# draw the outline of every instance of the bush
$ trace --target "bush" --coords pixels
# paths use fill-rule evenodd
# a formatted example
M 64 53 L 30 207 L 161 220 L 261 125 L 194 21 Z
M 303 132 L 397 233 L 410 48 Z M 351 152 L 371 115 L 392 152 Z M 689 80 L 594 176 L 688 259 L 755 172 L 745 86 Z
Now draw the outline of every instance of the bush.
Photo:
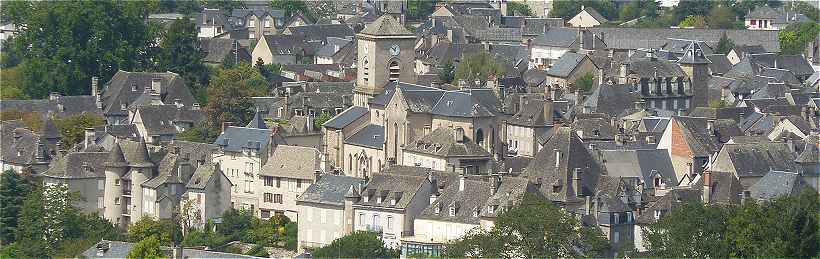
M 247 255 L 259 257 L 267 257 L 271 256 L 269 254 L 264 247 L 260 245 L 257 245 L 253 247 L 244 255 Z

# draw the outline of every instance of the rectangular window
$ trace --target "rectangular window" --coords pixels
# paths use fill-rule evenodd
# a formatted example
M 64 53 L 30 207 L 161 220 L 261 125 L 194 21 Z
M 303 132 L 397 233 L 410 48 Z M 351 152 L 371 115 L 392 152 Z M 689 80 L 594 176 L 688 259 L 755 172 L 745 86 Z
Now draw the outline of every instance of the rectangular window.
M 359 226 L 365 226 L 366 224 L 366 218 L 364 213 L 359 213 Z
M 269 19 L 268 19 L 264 21 L 264 27 L 266 28 L 270 28 L 271 26 L 272 21 Z
M 104 189 L 104 179 L 100 179 L 97 181 L 98 185 L 98 190 L 103 191 Z
M 296 179 L 296 186 L 297 190 L 298 188 L 302 188 L 302 183 L 301 179 Z
M 263 176 L 264 182 L 264 186 L 273 186 L 273 178 L 268 176 Z
M 120 186 L 120 179 L 115 179 L 115 184 L 116 186 Z
M 98 208 L 102 209 L 104 206 L 104 201 L 102 196 L 100 196 L 97 198 Z
M 253 28 L 255 27 L 255 20 L 253 19 L 249 19 L 248 22 L 248 27 Z
M 752 20 L 750 21 L 751 25 L 755 26 L 757 24 L 756 21 L 757 20 Z
M 381 224 L 380 220 L 380 216 L 378 214 L 374 214 L 373 217 L 373 225 L 376 230 L 378 230 L 379 229 Z
M 273 194 L 269 193 L 264 193 L 263 196 L 264 203 L 265 202 L 269 203 L 273 201 Z
M 391 216 L 387 216 L 386 230 L 388 231 L 392 230 L 393 226 L 392 227 L 393 223 L 393 217 Z
M 281 204 L 283 203 L 283 198 L 281 194 L 274 194 L 274 203 Z
M 120 199 L 119 197 L 115 197 L 114 202 L 115 205 L 120 205 Z
M 261 217 L 266 219 L 269 218 L 270 218 L 270 211 L 266 210 L 261 210 Z
M 250 180 L 245 180 L 245 192 L 248 193 L 252 193 L 251 189 L 252 181 Z

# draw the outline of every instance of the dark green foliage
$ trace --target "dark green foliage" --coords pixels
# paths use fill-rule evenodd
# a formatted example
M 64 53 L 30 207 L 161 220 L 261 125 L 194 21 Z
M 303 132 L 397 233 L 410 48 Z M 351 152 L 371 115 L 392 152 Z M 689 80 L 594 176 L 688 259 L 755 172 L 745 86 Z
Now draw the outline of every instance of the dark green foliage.
M 400 250 L 385 248 L 383 242 L 376 233 L 361 231 L 360 230 L 333 241 L 330 245 L 314 250 L 312 254 L 315 258 L 399 258 Z
M 523 3 L 515 2 L 508 2 L 507 7 L 507 14 L 505 15 L 511 16 L 516 15 L 527 16 L 531 16 L 533 15 L 532 11 L 529 6 Z
M 807 46 L 807 44 L 817 38 L 820 31 L 820 24 L 813 22 L 804 22 L 789 25 L 784 29 L 779 32 L 778 37 L 780 44 L 782 54 L 793 55 L 798 55 L 803 53 Z
M 820 10 L 806 1 L 791 1 L 784 6 L 788 9 L 795 11 L 805 15 L 809 18 L 816 22 L 820 19 Z
M 202 57 L 198 47 L 199 43 L 197 36 L 198 31 L 195 24 L 190 19 L 177 19 L 171 23 L 167 30 L 162 33 L 158 58 L 158 71 L 170 71 L 180 74 L 186 81 L 194 93 L 202 91 L 201 87 L 207 83 L 209 71 L 202 62 Z
M 152 236 L 156 237 L 159 242 L 164 245 L 171 245 L 172 237 L 172 230 L 174 229 L 174 225 L 170 220 L 166 219 L 156 220 L 151 217 L 145 217 L 128 227 L 128 240 L 132 242 L 139 242 Z
M 657 2 L 650 0 L 636 0 L 622 3 L 621 8 L 619 12 L 619 17 L 621 21 L 628 21 L 637 18 L 642 17 L 646 17 L 643 19 L 653 19 L 658 16 L 657 11 L 658 6 Z
M 250 121 L 254 113 L 253 107 L 253 103 L 250 97 L 255 96 L 265 96 L 268 90 L 268 83 L 259 71 L 259 70 L 247 64 L 242 63 L 232 68 L 219 68 L 210 79 L 210 83 L 208 89 L 208 102 L 205 108 L 207 125 L 210 131 L 208 132 L 221 132 L 221 122 L 233 122 L 237 125 L 243 125 Z
M 682 21 L 686 18 L 690 16 L 699 16 L 703 17 L 708 16 L 711 9 L 713 5 L 714 1 L 706 0 L 690 0 L 686 1 L 680 1 L 677 6 L 674 10 L 674 16 L 677 21 Z
M 721 207 L 708 207 L 698 202 L 692 202 L 676 208 L 673 212 L 643 230 L 646 247 L 649 251 L 649 255 L 655 257 L 674 257 L 723 258 L 729 256 L 729 246 L 726 240 L 726 223 L 729 217 L 729 211 Z
M 25 71 L 23 82 L 25 94 L 33 98 L 42 98 L 55 91 L 68 95 L 88 94 L 91 76 L 99 76 L 102 82 L 108 81 L 117 70 L 137 70 L 152 67 L 149 61 L 153 37 L 145 21 L 148 12 L 152 7 L 142 2 L 120 1 L 83 1 L 27 2 L 4 2 L 4 17 L 22 29 L 14 39 L 15 49 L 26 49 L 20 59 Z
M 549 17 L 560 17 L 565 20 L 569 20 L 580 12 L 582 4 L 585 7 L 591 7 L 598 11 L 601 15 L 610 20 L 616 19 L 618 16 L 618 12 L 613 1 L 609 0 L 569 0 L 565 1 L 553 1 L 553 9 L 550 10 Z
M 708 24 L 709 28 L 716 29 L 735 29 L 735 22 L 736 18 L 735 14 L 731 8 L 724 5 L 715 5 L 710 11 L 706 19 Z
M 425 19 L 431 14 L 435 11 L 435 5 L 438 0 L 407 0 L 408 14 L 409 18 L 416 20 Z
M 202 143 L 213 143 L 218 136 L 219 132 L 218 130 L 212 130 L 206 123 L 201 123 L 180 133 L 175 136 L 176 139 L 186 141 Z
M 575 81 L 574 87 L 579 89 L 584 92 L 591 92 L 595 83 L 595 75 L 592 73 L 587 73 L 582 76 Z
M 480 230 L 474 231 L 447 246 L 444 252 L 444 257 L 460 257 L 505 258 L 517 257 L 534 258 L 548 258 L 586 256 L 593 257 L 600 256 L 602 252 L 608 249 L 608 243 L 599 229 L 595 228 L 582 227 L 576 217 L 562 210 L 537 195 L 527 194 L 520 205 L 502 213 L 498 218 L 493 228 L 489 231 Z
M 481 53 L 468 57 L 459 64 L 455 72 L 454 81 L 464 80 L 467 82 L 472 82 L 476 80 L 483 82 L 486 82 L 491 75 L 501 76 L 504 72 L 504 68 L 498 63 L 496 63 L 492 56 L 484 50 Z
M 244 254 L 259 257 L 264 257 L 266 258 L 270 256 L 268 252 L 265 250 L 263 246 L 257 245 L 255 246 L 254 246 L 247 252 Z
M 213 249 L 218 248 L 226 244 L 230 241 L 227 237 L 218 233 L 212 231 L 207 228 L 203 230 L 194 230 L 186 234 L 182 243 L 183 247 L 205 246 Z
M 443 83 L 452 83 L 455 77 L 455 66 L 449 61 L 448 61 L 439 69 L 438 74 L 438 79 Z
M 317 130 L 322 128 L 324 123 L 331 119 L 333 116 L 332 117 L 329 113 L 323 112 L 320 116 L 316 117 L 313 122 L 314 129 L 318 129 Z
M 280 9 L 285 11 L 285 17 L 290 17 L 297 13 L 302 13 L 307 19 L 316 20 L 313 14 L 303 0 L 273 0 L 271 3 L 271 7 L 275 9 Z
M 15 241 L 15 234 L 17 230 L 19 215 L 27 194 L 33 189 L 27 181 L 13 170 L 7 170 L 2 173 L 0 180 L 0 244 L 6 245 Z
M 734 47 L 734 42 L 730 39 L 727 36 L 725 32 L 721 35 L 721 36 L 716 47 L 716 53 L 721 54 L 728 54 Z
M 44 229 L 47 229 L 49 226 L 42 216 L 46 212 L 43 206 L 43 190 L 38 188 L 30 193 L 25 200 L 20 215 L 18 223 L 17 236 L 16 241 L 18 245 L 18 254 L 24 257 L 29 257 L 40 258 L 47 257 L 52 251 L 45 237 Z
M 222 216 L 222 222 L 217 228 L 217 232 L 228 237 L 232 240 L 239 240 L 243 238 L 247 232 L 252 226 L 255 218 L 251 212 L 246 210 L 239 210 L 231 209 L 224 212 Z
M 85 113 L 63 118 L 56 118 L 54 121 L 60 132 L 62 142 L 65 147 L 70 148 L 74 145 L 81 142 L 84 137 L 84 132 L 85 128 L 89 128 L 106 124 L 105 123 L 105 119 L 97 115 L 89 113 Z
M 160 249 L 160 242 L 157 236 L 152 235 L 145 238 L 146 239 L 139 240 L 135 246 L 129 252 L 126 258 L 131 259 L 158 259 L 164 257 Z

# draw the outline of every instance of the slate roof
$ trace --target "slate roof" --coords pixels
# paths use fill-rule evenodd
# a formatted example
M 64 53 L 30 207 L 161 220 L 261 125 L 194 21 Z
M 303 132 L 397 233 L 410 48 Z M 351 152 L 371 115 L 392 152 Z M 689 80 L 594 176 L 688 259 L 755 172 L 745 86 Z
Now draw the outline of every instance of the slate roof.
M 736 205 L 740 203 L 743 187 L 740 180 L 736 176 L 731 173 L 725 172 L 711 172 L 711 178 L 712 186 L 711 184 L 710 204 Z M 704 177 L 699 175 L 697 180 L 693 184 L 693 188 L 704 191 L 703 185 Z
M 559 202 L 578 202 L 582 199 L 575 195 L 576 190 L 572 189 L 572 172 L 578 167 L 581 171 L 582 183 L 581 192 L 585 194 L 591 194 L 596 188 L 597 179 L 601 171 L 600 165 L 589 152 L 576 134 L 570 128 L 562 127 L 554 130 L 554 135 L 545 143 L 543 148 L 537 153 L 522 175 L 529 179 L 548 200 Z M 556 148 L 561 154 L 556 168 Z
M 578 29 L 558 27 L 559 28 L 550 28 L 543 34 L 533 39 L 532 43 L 536 46 L 546 46 L 555 47 L 570 48 L 577 40 L 578 34 Z
M 389 15 L 383 15 L 367 26 L 359 33 L 363 34 L 375 36 L 412 36 L 413 34 L 409 31 L 391 16 Z
M 672 77 L 686 77 L 686 74 L 678 64 L 668 61 L 660 59 L 635 59 L 630 61 L 628 67 L 630 74 L 634 74 L 640 78 Z
M 148 135 L 163 135 L 176 134 L 178 130 L 174 124 L 176 122 L 189 122 L 195 124 L 203 120 L 205 116 L 204 111 L 200 110 L 193 110 L 186 108 L 179 108 L 174 105 L 149 105 L 136 107 Z
M 245 47 L 242 47 L 238 41 L 234 39 L 214 38 L 200 38 L 200 50 L 205 54 L 202 58 L 202 62 L 221 63 L 227 58 L 238 58 L 238 62 L 250 62 L 251 57 L 248 51 Z
M 792 171 L 796 169 L 795 156 L 787 144 L 779 142 L 762 142 L 758 143 L 732 144 L 724 145 L 717 158 L 724 157 L 723 154 L 727 155 L 730 161 L 724 161 L 718 160 L 712 163 L 719 163 L 730 162 L 735 170 L 735 174 L 739 177 L 745 177 L 762 176 L 772 170 L 781 170 Z
M 674 116 L 673 118 L 678 124 L 694 156 L 708 156 L 718 151 L 719 147 L 733 136 L 742 135 L 740 130 L 735 124 L 734 120 L 716 120 L 714 123 L 714 133 L 707 129 L 707 119 L 703 118 L 688 117 L 682 116 Z
M 160 96 L 162 102 L 170 104 L 174 102 L 175 99 L 179 99 L 183 105 L 190 107 L 195 101 L 194 97 L 186 85 L 183 78 L 177 74 L 170 72 L 161 73 L 139 72 L 128 72 L 119 70 L 110 81 L 103 86 L 103 90 L 101 96 L 103 104 L 103 114 L 110 115 L 126 116 L 129 112 L 121 109 L 121 103 L 129 107 L 143 94 L 145 89 L 152 87 L 152 79 L 156 77 L 161 79 L 162 89 Z M 131 90 L 135 87 L 135 91 Z
M 240 127 L 227 127 L 219 136 L 213 144 L 218 145 L 226 151 L 236 152 L 240 152 L 248 148 L 257 148 L 262 149 L 268 146 L 272 137 L 272 131 L 269 129 L 263 129 Z
M 519 125 L 533 127 L 537 127 L 552 126 L 554 118 L 556 114 L 555 109 L 548 117 L 544 113 L 544 108 L 545 102 L 541 99 L 530 99 L 524 104 L 520 104 L 521 108 L 516 114 L 509 118 L 508 124 Z
M 702 41 L 709 45 L 716 46 L 723 33 L 726 33 L 728 39 L 740 43 L 742 42 L 751 45 L 760 45 L 770 52 L 776 52 L 780 50 L 780 46 L 777 37 L 777 31 L 769 30 L 749 30 L 695 29 L 651 28 L 606 27 L 593 27 L 587 29 L 599 35 L 602 33 L 606 34 L 603 38 L 607 47 L 617 49 L 658 48 L 664 44 L 671 38 L 685 39 Z M 635 37 L 635 35 L 640 35 L 640 37 Z
M 658 221 L 655 217 L 656 210 L 661 212 L 661 218 L 662 216 L 671 212 L 685 203 L 692 202 L 701 201 L 701 191 L 694 189 L 672 189 L 663 196 L 656 200 L 649 203 L 643 213 L 636 217 L 636 223 L 640 225 L 648 225 Z
M 317 181 L 309 186 L 302 194 L 297 197 L 296 202 L 314 203 L 338 206 L 343 206 L 344 202 L 345 196 L 351 188 L 357 189 L 366 182 L 361 178 L 339 175 L 323 174 Z M 355 192 L 358 196 L 358 191 Z
M 119 144 L 122 149 L 125 158 L 127 163 L 132 167 L 144 167 L 142 168 L 152 167 L 161 160 L 164 154 L 160 155 L 152 155 L 149 151 L 143 138 L 140 138 L 139 141 L 120 140 Z
M 769 172 L 748 189 L 752 198 L 759 200 L 772 200 L 779 197 L 790 196 L 799 194 L 804 189 L 812 189 L 811 188 L 798 173 L 774 170 Z
M 712 54 L 705 57 L 712 62 L 708 66 L 712 74 L 717 74 L 722 75 L 729 71 L 732 66 L 730 62 L 726 56 L 722 54 Z
M 355 34 L 353 30 L 348 24 L 308 24 L 310 25 L 295 26 L 286 28 L 284 33 L 289 33 L 292 35 L 311 41 L 319 40 L 317 41 L 327 42 L 327 39 L 332 37 L 337 38 L 344 38 L 351 37 Z
M 584 140 L 613 140 L 617 133 L 618 129 L 613 126 L 610 119 L 602 118 L 577 118 L 572 123 L 570 127 Z
M 443 94 L 431 111 L 432 114 L 453 117 L 466 117 L 471 118 L 496 116 L 498 105 L 497 100 L 490 89 L 469 89 L 460 91 L 448 91 Z
M 486 30 L 477 30 L 473 35 L 473 37 L 482 42 L 489 41 L 514 42 L 520 42 L 522 39 L 522 34 L 521 29 L 517 28 L 490 28 Z
M 181 163 L 188 163 L 177 154 L 169 153 L 163 157 L 163 158 L 157 165 L 156 175 L 145 182 L 141 183 L 141 186 L 156 189 L 165 184 L 185 184 L 187 179 L 184 179 L 191 176 L 189 175 L 181 175 L 181 173 L 191 173 L 189 172 L 182 172 L 178 170 Z
M 414 152 L 443 157 L 489 157 L 490 153 L 482 147 L 475 143 L 465 136 L 463 142 L 457 142 L 455 138 L 456 130 L 448 128 L 437 128 L 427 135 L 423 136 L 409 144 L 405 146 L 405 151 Z
M 46 143 L 40 136 L 28 129 L 24 128 L 23 121 L 15 120 L 13 121 L 8 121 L 0 122 L 0 139 L 2 151 L 0 154 L 0 158 L 3 162 L 18 165 L 25 165 L 37 162 L 36 160 L 37 154 L 37 148 L 38 143 Z M 49 159 L 51 156 L 46 151 L 44 158 Z M 15 142 L 15 136 L 19 138 Z
M 394 93 L 397 87 L 404 91 L 413 90 L 440 90 L 440 89 L 427 86 L 401 82 L 391 82 L 386 85 L 383 93 L 379 95 L 372 99 L 369 103 L 371 106 L 380 107 L 384 106 L 391 100 Z
M 683 54 L 678 61 L 678 63 L 683 64 L 707 64 L 712 63 L 707 57 L 704 49 L 701 42 L 695 41 L 691 41 L 684 51 Z
M 361 189 L 361 195 L 363 198 L 356 202 L 355 205 L 362 206 L 384 207 L 388 208 L 403 209 L 407 208 L 415 197 L 416 193 L 420 191 L 424 184 L 429 181 L 427 177 L 411 175 L 406 175 L 391 173 L 392 166 L 384 173 L 378 173 L 373 175 L 371 180 Z M 378 197 L 382 197 L 380 204 L 378 201 Z M 391 201 L 396 200 L 394 206 Z M 364 197 L 368 197 L 366 203 Z M 430 197 L 421 197 L 425 199 Z
M 345 139 L 345 144 L 349 144 L 382 150 L 385 139 L 385 130 L 383 126 L 374 124 L 370 124 L 359 130 L 351 136 Z
M 585 55 L 572 52 L 566 52 L 546 73 L 550 76 L 565 78 L 569 76 L 581 63 L 585 59 L 589 58 Z
M 586 12 L 596 20 L 602 24 L 608 22 L 608 19 L 607 19 L 601 15 L 598 11 L 591 7 L 584 7 L 586 8 L 582 9 L 582 12 Z
M 313 180 L 315 171 L 320 169 L 320 154 L 318 150 L 314 148 L 285 145 L 277 145 L 277 146 L 267 163 L 262 168 L 259 174 L 265 176 Z
M 320 93 L 312 92 L 301 92 L 291 96 L 288 100 L 288 107 L 295 108 L 307 107 L 319 110 L 323 108 L 327 109 L 331 109 L 342 107 L 346 107 L 352 104 L 352 93 L 347 93 L 325 92 Z
M 484 205 L 491 195 L 491 188 L 490 183 L 477 179 L 468 179 L 464 179 L 464 190 L 459 190 L 460 184 L 458 179 L 453 183 L 447 185 L 434 202 L 433 202 L 423 210 L 417 218 L 422 219 L 435 220 L 478 225 L 480 221 L 480 211 L 485 207 Z M 455 215 L 450 214 L 450 207 L 455 208 Z M 439 207 L 439 212 L 436 214 L 436 207 Z
M 645 182 L 649 185 L 653 180 L 656 175 L 661 177 L 666 185 L 671 187 L 679 183 L 673 167 L 671 159 L 667 151 L 655 149 L 648 149 L 646 150 L 609 150 L 601 151 L 605 161 L 603 164 L 609 176 L 620 177 L 637 177 Z
M 804 139 L 805 145 L 804 149 L 798 156 L 796 160 L 797 163 L 805 164 L 809 165 L 814 164 L 820 164 L 820 137 L 816 134 L 811 134 Z
M 42 173 L 43 175 L 50 178 L 69 179 L 100 178 L 106 177 L 104 173 L 105 169 L 104 162 L 108 157 L 108 153 L 104 152 L 71 152 L 58 158 L 51 164 L 49 169 Z
M 277 55 L 290 54 L 295 55 L 301 51 L 306 49 L 305 40 L 302 36 L 298 35 L 289 35 L 280 34 L 276 35 L 264 35 L 265 42 L 266 42 L 272 54 Z
M 323 124 L 324 127 L 332 128 L 337 129 L 341 129 L 349 125 L 358 119 L 365 115 L 369 115 L 369 110 L 366 108 L 358 106 L 352 106 L 338 114 Z
M 349 39 L 333 37 L 327 37 L 327 43 L 323 46 L 316 52 L 316 56 L 327 57 L 331 57 L 335 55 L 340 50 L 353 42 L 353 40 Z
M 639 92 L 634 91 L 630 85 L 620 84 L 602 84 L 595 88 L 592 94 L 588 95 L 584 101 L 583 106 L 585 107 L 589 107 L 591 111 L 606 114 L 611 117 L 617 116 L 624 110 L 635 107 L 635 103 L 641 100 Z
M 52 114 L 59 117 L 71 116 L 86 113 L 101 115 L 103 110 L 97 108 L 94 96 L 86 95 L 81 95 L 77 96 L 59 96 L 56 100 L 44 99 L 22 100 L 12 100 L 6 99 L 0 100 L 0 108 L 4 111 L 11 110 L 15 110 L 23 112 L 36 112 L 44 115 Z
M 747 54 L 751 55 L 752 54 L 759 54 L 764 53 L 767 51 L 760 45 L 754 45 L 738 44 L 740 45 L 736 45 L 732 48 L 738 57 L 742 58 L 743 57 Z
M 179 153 L 182 157 L 190 160 L 195 167 L 198 164 L 203 163 L 210 162 L 214 154 L 218 152 L 218 146 L 213 144 L 208 143 L 204 143 L 192 142 L 179 140 L 175 140 L 169 144 L 169 148 L 179 148 Z
M 268 127 L 265 123 L 265 121 L 262 117 L 260 112 L 256 111 L 252 119 L 245 127 L 248 128 L 264 129 L 268 129 Z

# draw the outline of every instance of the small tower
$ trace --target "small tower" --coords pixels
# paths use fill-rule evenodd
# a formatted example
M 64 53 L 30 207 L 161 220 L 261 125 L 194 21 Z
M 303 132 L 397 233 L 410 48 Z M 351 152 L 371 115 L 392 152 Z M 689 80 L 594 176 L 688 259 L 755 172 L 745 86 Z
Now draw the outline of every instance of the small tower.
M 363 29 L 356 37 L 358 41 L 357 78 L 356 85 L 354 89 L 354 105 L 358 106 L 367 107 L 369 100 L 383 92 L 386 84 L 399 81 L 410 82 L 414 80 L 414 62 L 415 58 L 414 47 L 416 36 L 410 32 L 398 21 L 389 15 L 383 15 Z
M 697 107 L 704 107 L 708 106 L 708 82 L 711 77 L 708 68 L 708 66 L 711 62 L 705 55 L 701 46 L 701 42 L 697 41 L 692 41 L 687 47 L 684 52 L 684 55 L 679 59 L 678 63 L 690 79 L 692 92 L 692 99 L 688 109 L 691 110 Z
M 358 202 L 360 195 L 355 185 L 351 185 L 345 195 L 344 202 L 344 234 L 353 233 L 354 224 L 354 212 L 352 207 L 354 203 Z
M 140 220 L 142 216 L 143 206 L 142 202 L 143 198 L 143 189 L 140 185 L 153 177 L 154 165 L 150 160 L 146 144 L 144 138 L 140 138 L 138 144 L 131 157 L 133 161 L 129 161 L 130 170 L 131 198 L 132 209 L 130 216 L 131 223 L 134 223 Z
M 123 213 L 123 207 L 125 203 L 123 196 L 124 195 L 122 177 L 127 173 L 129 169 L 122 150 L 119 141 L 116 141 L 113 146 L 105 163 L 104 162 L 105 170 L 105 176 L 104 201 L 104 207 L 103 214 L 106 219 L 120 226 L 128 224 L 130 222 L 123 222 L 121 218 Z

